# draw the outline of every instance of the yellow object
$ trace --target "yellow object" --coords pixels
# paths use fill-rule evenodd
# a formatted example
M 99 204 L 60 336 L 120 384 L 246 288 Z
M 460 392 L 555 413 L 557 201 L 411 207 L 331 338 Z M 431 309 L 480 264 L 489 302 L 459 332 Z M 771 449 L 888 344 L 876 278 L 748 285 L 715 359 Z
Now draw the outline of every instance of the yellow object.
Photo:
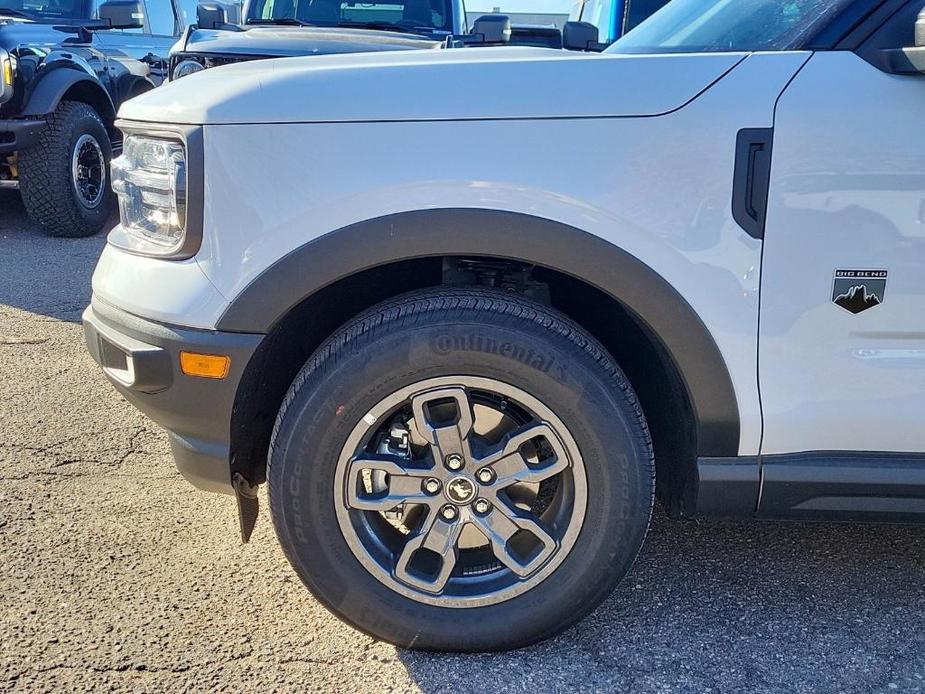
M 3 78 L 4 84 L 9 85 L 13 85 L 13 74 L 12 61 L 8 59 L 3 61 L 2 69 L 3 71 Z
M 230 366 L 230 357 L 222 355 L 215 355 L 203 354 L 180 351 L 180 365 L 182 371 L 185 375 L 216 379 L 222 379 L 227 376 Z

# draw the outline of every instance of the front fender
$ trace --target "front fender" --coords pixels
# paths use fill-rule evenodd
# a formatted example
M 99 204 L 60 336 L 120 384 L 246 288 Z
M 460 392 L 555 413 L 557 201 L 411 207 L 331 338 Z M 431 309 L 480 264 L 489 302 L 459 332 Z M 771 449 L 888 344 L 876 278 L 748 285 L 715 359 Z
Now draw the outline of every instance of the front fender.
M 713 457 L 738 456 L 740 430 L 739 411 L 731 377 L 719 348 L 697 313 L 670 283 L 638 258 L 601 238 L 566 224 L 524 214 L 494 210 L 465 208 L 423 210 L 394 214 L 348 226 L 304 244 L 269 267 L 244 289 L 227 308 L 215 328 L 220 331 L 266 333 L 297 304 L 328 285 L 364 270 L 412 258 L 443 256 L 487 256 L 515 260 L 555 270 L 588 283 L 621 303 L 655 334 L 675 362 L 688 390 L 697 417 L 699 455 Z
M 72 60 L 60 59 L 50 61 L 51 55 L 37 71 L 34 85 L 27 98 L 23 115 L 29 117 L 42 117 L 54 112 L 60 102 L 72 88 L 79 86 L 85 95 L 91 95 L 93 105 L 104 112 L 99 114 L 110 124 L 115 118 L 115 110 L 111 97 L 99 82 L 93 70 L 76 56 L 72 56 Z

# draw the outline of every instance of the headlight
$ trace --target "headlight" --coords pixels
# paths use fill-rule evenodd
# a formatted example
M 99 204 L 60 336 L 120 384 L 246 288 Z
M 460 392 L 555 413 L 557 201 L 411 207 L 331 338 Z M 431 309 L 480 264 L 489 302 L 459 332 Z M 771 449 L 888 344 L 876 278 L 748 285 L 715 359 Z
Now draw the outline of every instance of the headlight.
M 177 64 L 173 71 L 172 80 L 177 80 L 183 77 L 196 73 L 205 69 L 204 65 L 198 61 L 193 59 L 185 59 Z
M 183 246 L 187 229 L 187 201 L 188 197 L 186 152 L 183 144 L 178 141 L 133 135 L 128 135 L 124 140 L 122 156 L 112 161 L 112 186 L 118 198 L 122 230 L 147 242 L 151 254 L 171 255 Z

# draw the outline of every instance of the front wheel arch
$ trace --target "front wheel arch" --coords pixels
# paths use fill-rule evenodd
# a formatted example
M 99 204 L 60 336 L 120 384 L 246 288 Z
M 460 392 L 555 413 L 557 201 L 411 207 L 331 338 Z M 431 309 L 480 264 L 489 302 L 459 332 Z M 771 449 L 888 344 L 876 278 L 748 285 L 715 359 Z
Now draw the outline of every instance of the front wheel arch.
M 99 115 L 111 132 L 114 121 L 116 110 L 111 98 L 104 88 L 94 79 L 81 69 L 61 67 L 45 74 L 33 89 L 23 113 L 26 117 L 43 117 L 54 113 L 62 101 L 80 101 L 92 107 Z
M 640 344 L 650 344 L 672 371 L 681 399 L 688 402 L 693 435 L 693 454 L 704 457 L 737 457 L 740 429 L 738 404 L 728 369 L 714 339 L 693 308 L 663 277 L 631 254 L 598 237 L 566 224 L 524 214 L 482 209 L 433 209 L 395 214 L 355 224 L 327 234 L 291 252 L 255 279 L 230 305 L 215 327 L 220 330 L 267 333 L 272 337 L 293 330 L 327 328 L 323 335 L 314 335 L 304 344 L 312 351 L 333 330 L 359 312 L 389 296 L 442 283 L 441 262 L 448 258 L 486 258 L 536 266 L 595 298 L 600 305 L 621 313 L 645 335 Z M 274 339 L 267 340 L 267 350 L 273 347 Z M 578 307 L 563 310 L 571 316 Z

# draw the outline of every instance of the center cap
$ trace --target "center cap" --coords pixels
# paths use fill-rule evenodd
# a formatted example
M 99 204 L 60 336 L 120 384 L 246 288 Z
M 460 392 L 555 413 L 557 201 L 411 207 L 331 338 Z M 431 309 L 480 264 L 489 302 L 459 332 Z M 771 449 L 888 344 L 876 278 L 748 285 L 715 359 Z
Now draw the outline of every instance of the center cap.
M 476 495 L 476 486 L 472 481 L 465 477 L 456 477 L 448 482 L 445 487 L 445 492 L 448 499 L 455 504 L 466 504 L 472 501 Z

